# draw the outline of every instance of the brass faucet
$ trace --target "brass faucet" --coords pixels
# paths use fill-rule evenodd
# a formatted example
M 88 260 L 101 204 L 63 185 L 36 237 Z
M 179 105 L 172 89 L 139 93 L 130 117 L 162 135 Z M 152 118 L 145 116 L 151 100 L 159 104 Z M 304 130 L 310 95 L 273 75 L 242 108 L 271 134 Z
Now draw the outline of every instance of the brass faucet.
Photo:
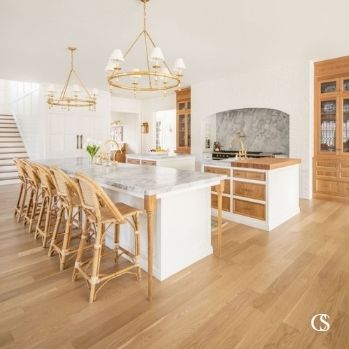
M 240 147 L 238 155 L 239 159 L 247 159 L 247 150 L 244 144 L 243 139 L 244 138 L 246 138 L 246 135 L 242 134 L 244 133 L 239 132 Z
M 109 162 L 113 162 L 113 160 L 111 160 L 111 153 L 110 151 L 106 151 L 106 146 L 110 144 L 112 144 L 116 145 L 117 149 L 119 149 L 119 145 L 115 140 L 111 139 L 108 140 L 104 142 L 98 155 L 98 163 L 103 164 L 101 163 L 106 162 L 108 166 L 111 163 Z

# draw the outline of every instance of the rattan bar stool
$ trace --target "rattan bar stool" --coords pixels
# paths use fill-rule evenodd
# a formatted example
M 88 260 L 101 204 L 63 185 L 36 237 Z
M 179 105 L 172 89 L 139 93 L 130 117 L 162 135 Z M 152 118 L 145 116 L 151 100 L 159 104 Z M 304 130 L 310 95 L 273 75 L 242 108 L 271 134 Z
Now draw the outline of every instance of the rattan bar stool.
M 140 257 L 140 242 L 139 215 L 142 211 L 138 209 L 122 203 L 113 203 L 106 193 L 96 182 L 86 175 L 82 173 L 77 173 L 76 178 L 78 185 L 80 198 L 86 217 L 86 221 L 84 225 L 76 260 L 73 275 L 73 280 L 76 280 L 80 274 L 87 282 L 90 291 L 89 298 L 90 303 L 94 302 L 97 294 L 104 285 L 112 279 L 127 273 L 136 275 L 138 281 L 141 277 L 141 273 L 139 261 Z M 117 265 L 113 265 L 111 272 L 109 268 L 102 273 L 101 263 L 102 257 L 106 257 L 110 253 L 106 253 L 104 244 L 106 233 L 109 227 L 114 225 L 114 230 L 115 248 L 111 252 Z M 131 252 L 120 246 L 120 224 L 130 223 L 134 234 L 134 253 Z M 122 268 L 118 263 L 119 257 L 125 253 L 129 262 L 127 266 Z M 96 227 L 95 239 L 93 244 L 90 234 L 91 225 Z M 87 253 L 88 247 L 93 247 L 93 257 L 86 257 Z
M 51 171 L 47 167 L 37 163 L 33 166 L 35 166 L 41 183 L 42 197 L 42 204 L 39 215 L 34 237 L 36 239 L 40 236 L 42 240 L 42 244 L 45 249 L 48 241 L 48 239 L 53 235 L 53 228 L 51 227 L 53 219 L 57 216 L 58 208 L 57 204 L 58 200 L 57 192 L 52 175 Z M 41 225 L 44 217 L 44 222 L 43 226 Z
M 41 199 L 41 185 L 39 176 L 38 176 L 36 167 L 31 162 L 27 160 L 23 160 L 25 167 L 25 171 L 28 176 L 27 177 L 28 192 L 30 193 L 29 201 L 27 205 L 24 217 L 24 225 L 29 224 L 28 232 L 31 233 L 33 225 L 38 217 L 41 204 L 40 197 Z
M 18 222 L 20 221 L 26 208 L 26 203 L 27 193 L 29 189 L 28 180 L 28 176 L 25 170 L 25 163 L 20 159 L 16 159 L 16 158 L 13 160 L 17 168 L 19 180 L 20 180 L 20 189 L 18 198 L 14 214 Z
M 81 236 L 82 210 L 76 182 L 72 179 L 64 172 L 58 168 L 54 167 L 51 170 L 57 192 L 59 208 L 57 215 L 56 221 L 50 244 L 48 255 L 51 256 L 56 252 L 59 256 L 60 260 L 60 271 L 64 270 L 67 258 L 70 258 L 77 253 L 78 247 L 78 242 Z M 64 221 L 64 231 L 60 233 L 60 228 L 62 221 L 62 217 Z M 74 240 L 77 243 L 74 245 Z

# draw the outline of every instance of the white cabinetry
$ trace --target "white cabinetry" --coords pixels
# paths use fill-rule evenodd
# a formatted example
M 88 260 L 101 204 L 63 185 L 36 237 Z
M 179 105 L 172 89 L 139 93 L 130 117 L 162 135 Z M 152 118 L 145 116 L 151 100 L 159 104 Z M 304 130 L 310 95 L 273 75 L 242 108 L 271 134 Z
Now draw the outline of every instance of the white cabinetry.
M 110 99 L 102 98 L 97 99 L 97 111 L 90 111 L 83 109 L 66 110 L 54 109 L 48 110 L 47 123 L 47 127 L 46 158 L 59 158 L 68 157 L 85 156 L 86 154 L 83 148 L 88 139 L 104 142 L 110 138 Z

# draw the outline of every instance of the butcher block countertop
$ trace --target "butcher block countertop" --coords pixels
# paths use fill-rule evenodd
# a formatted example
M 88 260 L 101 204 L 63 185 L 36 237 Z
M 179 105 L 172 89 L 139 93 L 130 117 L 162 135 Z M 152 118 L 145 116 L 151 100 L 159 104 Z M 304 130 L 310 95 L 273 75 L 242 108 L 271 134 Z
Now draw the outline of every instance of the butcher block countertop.
M 249 168 L 265 170 L 271 170 L 289 166 L 298 164 L 302 163 L 300 159 L 290 158 L 256 158 L 254 159 L 239 160 L 233 161 L 231 162 L 231 166 L 236 167 L 245 168 Z

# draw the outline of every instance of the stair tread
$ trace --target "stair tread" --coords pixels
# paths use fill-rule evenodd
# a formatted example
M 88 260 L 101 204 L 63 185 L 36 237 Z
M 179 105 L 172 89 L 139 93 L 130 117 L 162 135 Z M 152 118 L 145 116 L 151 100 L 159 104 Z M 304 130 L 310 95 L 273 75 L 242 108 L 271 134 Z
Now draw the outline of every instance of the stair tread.
M 0 160 L 2 160 L 13 159 L 14 157 L 19 158 L 28 158 L 27 153 L 25 152 L 17 152 L 19 153 L 12 152 L 14 153 L 0 153 Z M 22 154 L 22 156 L 18 156 L 18 154 Z M 16 156 L 13 156 L 13 154 L 16 154 Z
M 0 177 L 0 183 L 2 180 L 6 180 L 19 179 L 18 175 L 16 176 L 10 176 L 4 177 Z

